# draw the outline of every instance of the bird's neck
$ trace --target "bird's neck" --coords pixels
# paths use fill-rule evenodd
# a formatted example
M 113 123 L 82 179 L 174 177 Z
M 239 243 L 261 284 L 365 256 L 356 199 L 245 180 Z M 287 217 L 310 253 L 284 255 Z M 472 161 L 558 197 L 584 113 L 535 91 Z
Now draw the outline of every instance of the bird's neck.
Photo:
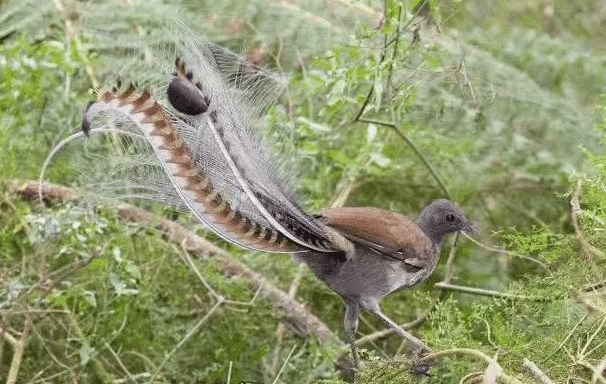
M 419 226 L 423 232 L 431 241 L 434 247 L 440 249 L 444 235 L 443 233 L 437 231 L 435 227 L 431 222 L 430 219 L 422 214 L 416 221 Z

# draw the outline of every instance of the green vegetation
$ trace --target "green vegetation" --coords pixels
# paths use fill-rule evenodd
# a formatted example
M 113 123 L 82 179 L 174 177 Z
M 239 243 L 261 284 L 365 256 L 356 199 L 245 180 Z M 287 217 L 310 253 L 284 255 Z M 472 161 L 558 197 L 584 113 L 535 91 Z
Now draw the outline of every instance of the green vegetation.
M 447 243 L 438 270 L 422 285 L 388 297 L 383 310 L 401 324 L 423 317 L 411 331 L 446 355 L 436 358 L 431 377 L 411 375 L 408 347 L 395 336 L 376 338 L 361 346 L 364 365 L 356 383 L 444 383 L 477 382 L 503 372 L 497 382 L 541 383 L 522 364 L 528 358 L 556 383 L 606 383 L 606 99 L 603 95 L 606 76 L 606 12 L 601 1 L 530 1 L 323 1 L 319 0 L 99 1 L 56 0 L 46 2 L 0 0 L 0 329 L 0 381 L 29 383 L 73 382 L 84 383 L 203 382 L 342 383 L 336 362 L 343 353 L 342 306 L 338 297 L 287 256 L 246 252 L 225 244 L 192 223 L 188 217 L 154 205 L 145 208 L 179 223 L 228 251 L 228 257 L 258 272 L 286 293 L 299 282 L 294 298 L 335 332 L 326 341 L 278 324 L 291 315 L 251 288 L 247 276 L 227 273 L 219 258 L 200 256 L 147 221 L 126 221 L 113 202 L 50 201 L 46 209 L 16 193 L 11 181 L 36 179 L 50 147 L 78 128 L 93 86 L 120 69 L 125 50 L 145 46 L 152 50 L 171 43 L 162 29 L 165 20 L 179 18 L 213 40 L 238 51 L 288 77 L 288 87 L 268 116 L 279 132 L 289 132 L 286 147 L 292 151 L 301 191 L 311 211 L 333 204 L 375 206 L 414 215 L 432 199 L 449 195 L 481 229 L 480 246 L 461 236 L 454 249 Z M 74 144 L 53 163 L 47 178 L 51 182 L 76 187 L 90 174 L 104 173 L 104 162 L 86 170 L 78 169 L 86 146 Z M 384 329 L 371 315 L 362 317 L 359 338 Z M 461 292 L 461 286 L 490 290 L 493 296 L 470 293 Z

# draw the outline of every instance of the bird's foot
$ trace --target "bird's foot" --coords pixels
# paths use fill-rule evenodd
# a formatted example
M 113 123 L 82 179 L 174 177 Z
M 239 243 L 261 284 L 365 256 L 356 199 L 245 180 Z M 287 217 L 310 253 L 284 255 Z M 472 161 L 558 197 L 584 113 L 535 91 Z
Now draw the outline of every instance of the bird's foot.
M 434 361 L 433 359 L 427 359 L 428 355 L 431 354 L 431 350 L 427 348 L 417 348 L 413 351 L 412 368 L 412 372 L 417 375 L 430 376 L 432 375 L 429 372 L 433 365 Z

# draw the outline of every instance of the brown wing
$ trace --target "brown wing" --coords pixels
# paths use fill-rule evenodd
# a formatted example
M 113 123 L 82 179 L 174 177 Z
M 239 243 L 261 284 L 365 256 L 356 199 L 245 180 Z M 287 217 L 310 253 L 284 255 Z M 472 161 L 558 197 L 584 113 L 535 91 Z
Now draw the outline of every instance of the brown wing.
M 405 260 L 419 258 L 426 254 L 426 250 L 431 249 L 432 245 L 430 240 L 422 231 L 418 225 L 405 216 L 392 212 L 376 208 L 364 207 L 342 207 L 323 210 L 320 214 L 325 224 L 339 231 L 346 237 L 353 241 L 356 241 L 388 257 Z

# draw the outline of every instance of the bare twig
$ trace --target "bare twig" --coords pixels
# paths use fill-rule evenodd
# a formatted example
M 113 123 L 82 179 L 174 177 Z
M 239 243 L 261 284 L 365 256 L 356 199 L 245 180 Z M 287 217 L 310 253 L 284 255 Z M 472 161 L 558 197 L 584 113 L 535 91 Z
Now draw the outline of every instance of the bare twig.
M 149 213 L 130 205 L 123 204 L 118 207 L 118 215 L 125 220 L 154 227 L 167 236 L 170 241 L 180 245 L 189 252 L 199 256 L 211 256 L 223 273 L 232 276 L 239 276 L 245 279 L 253 292 L 258 292 L 263 296 L 275 307 L 281 310 L 285 315 L 283 320 L 290 324 L 290 329 L 296 330 L 297 335 L 302 337 L 311 336 L 316 337 L 322 344 L 334 339 L 332 331 L 320 320 L 303 306 L 291 298 L 287 294 L 270 283 L 261 275 L 229 256 L 227 252 L 204 239 L 179 224 Z M 44 182 L 41 189 L 44 198 L 65 201 L 75 199 L 76 194 L 69 188 Z M 8 184 L 8 190 L 27 199 L 34 200 L 38 199 L 38 183 L 33 181 L 23 182 L 13 181 Z M 338 340 L 338 345 L 343 345 Z
M 478 358 L 484 361 L 487 365 L 492 366 L 499 370 L 500 373 L 504 371 L 496 361 L 496 358 L 493 358 L 481 351 L 473 349 L 465 348 L 453 348 L 449 349 L 431 353 L 423 357 L 418 360 L 420 362 L 429 362 L 433 361 L 438 358 L 451 355 L 466 355 Z M 499 382 L 510 384 L 521 384 L 520 381 L 504 373 L 499 375 Z
M 157 367 L 149 381 L 151 383 L 153 383 L 158 374 L 159 374 L 165 365 L 180 348 L 194 335 L 205 322 L 209 319 L 220 306 L 224 303 L 221 297 L 214 305 L 185 335 L 165 357 L 161 364 Z
M 232 373 L 233 363 L 231 360 L 229 363 L 228 369 L 228 373 L 227 380 L 226 384 L 231 384 L 231 377 Z
M 368 123 L 372 123 L 390 128 L 403 140 L 406 142 L 419 158 L 435 180 L 446 197 L 450 199 L 451 197 L 447 189 L 435 170 L 429 161 L 424 154 L 411 139 L 400 130 L 396 124 L 392 122 L 372 119 L 363 118 L 359 118 L 358 121 Z
M 596 283 L 592 283 L 584 285 L 581 289 L 584 292 L 590 292 L 598 290 L 602 288 L 606 287 L 606 279 L 605 281 L 601 281 Z
M 30 316 L 26 316 L 22 333 L 18 339 L 16 339 L 14 344 L 12 344 L 13 350 L 13 355 L 10 366 L 6 381 L 6 384 L 12 384 L 16 383 L 22 361 L 25 348 L 29 331 L 32 325 L 32 321 Z
M 6 330 L 1 327 L 0 328 L 0 334 L 4 339 L 7 342 L 14 348 L 16 345 L 18 341 L 18 339 L 17 339 Z
M 105 343 L 105 347 L 109 350 L 111 354 L 114 358 L 120 367 L 126 374 L 130 382 L 134 384 L 137 384 L 137 381 L 132 375 L 126 367 L 115 351 L 112 348 L 109 343 Z
M 393 328 L 387 328 L 382 330 L 366 335 L 360 338 L 355 341 L 356 346 L 359 346 L 374 342 L 375 341 L 381 339 L 394 333 Z M 401 329 L 407 330 L 413 328 L 422 323 L 426 320 L 426 315 L 421 315 L 414 320 L 410 322 L 400 325 Z
M 549 299 L 538 297 L 505 293 L 497 291 L 479 288 L 456 285 L 444 282 L 440 282 L 435 284 L 436 287 L 443 290 L 448 290 L 461 292 L 474 295 L 493 297 L 509 299 L 513 299 L 544 302 L 545 301 L 550 301 Z
M 542 384 L 555 384 L 536 364 L 528 359 L 524 358 L 522 367 L 530 373 L 536 380 Z
M 278 381 L 285 368 L 293 354 L 297 346 L 293 346 L 287 357 L 282 366 L 280 370 L 272 382 L 272 384 L 276 384 Z
M 478 246 L 488 251 L 504 254 L 514 257 L 518 257 L 530 261 L 539 265 L 543 268 L 550 274 L 552 274 L 548 266 L 544 263 L 532 257 L 525 255 L 520 254 L 503 249 L 487 245 L 475 239 L 466 233 L 465 232 L 461 232 L 466 238 Z
M 604 383 L 606 383 L 606 379 L 603 374 L 606 370 L 606 358 L 604 358 L 596 367 L 593 374 L 592 379 L 592 384 L 597 384 L 599 379 L 600 380 Z
M 459 384 L 465 384 L 466 382 L 473 383 L 471 382 L 475 382 L 476 379 L 484 377 L 483 376 L 483 371 L 475 371 L 477 372 L 472 372 L 468 374 L 461 378 L 461 379 L 459 382 Z
M 559 345 L 554 352 L 553 352 L 543 360 L 540 362 L 543 363 L 547 361 L 552 358 L 555 354 L 563 348 L 566 343 L 574 333 L 575 331 L 581 324 L 583 322 L 587 319 L 589 315 L 585 314 L 574 326 Z

